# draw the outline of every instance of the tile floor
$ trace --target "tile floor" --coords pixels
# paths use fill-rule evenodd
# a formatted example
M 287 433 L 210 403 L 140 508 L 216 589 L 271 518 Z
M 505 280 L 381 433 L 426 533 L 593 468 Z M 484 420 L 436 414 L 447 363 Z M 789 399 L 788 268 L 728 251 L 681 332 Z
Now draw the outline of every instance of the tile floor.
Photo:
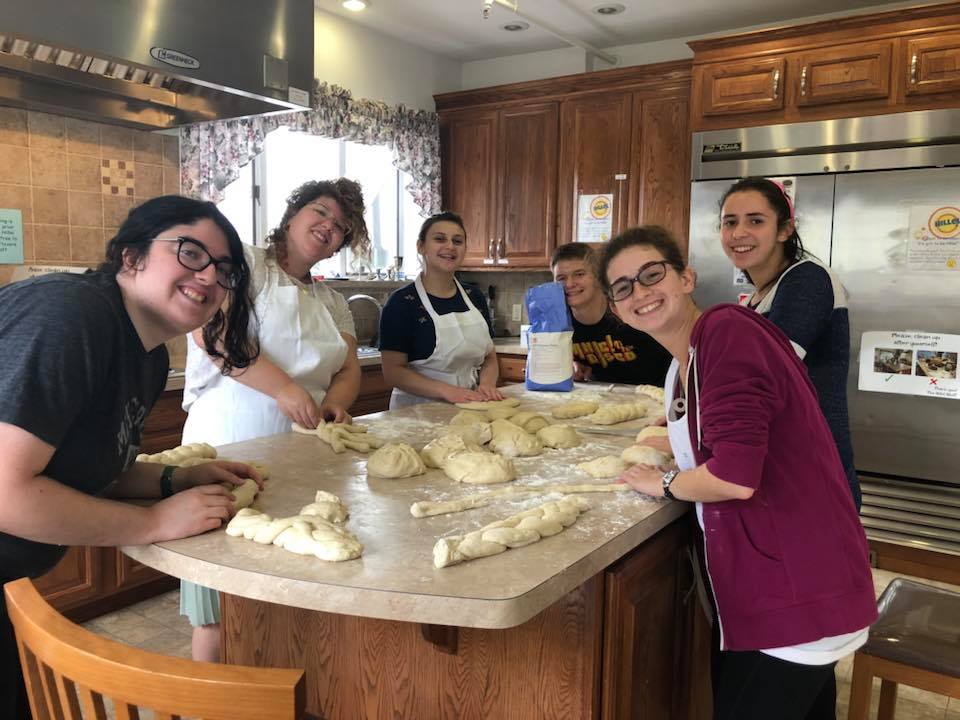
M 118 641 L 156 652 L 186 658 L 190 657 L 190 627 L 185 617 L 179 616 L 179 593 L 174 591 L 92 620 L 84 624 L 87 629 Z M 901 685 L 898 697 L 896 720 L 960 720 L 960 701 Z M 838 687 L 837 720 L 846 720 L 853 656 L 839 662 L 837 667 Z M 874 569 L 874 583 L 878 596 L 898 574 Z M 875 717 L 879 693 L 879 680 L 875 680 L 872 717 Z M 920 581 L 959 591 L 958 587 L 924 580 Z

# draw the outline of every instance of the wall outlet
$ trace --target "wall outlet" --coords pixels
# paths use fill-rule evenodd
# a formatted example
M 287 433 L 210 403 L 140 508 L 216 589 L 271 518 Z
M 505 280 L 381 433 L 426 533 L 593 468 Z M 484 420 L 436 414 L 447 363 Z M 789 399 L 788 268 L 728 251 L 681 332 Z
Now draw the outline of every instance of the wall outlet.
M 522 308 L 521 304 L 512 304 L 512 321 L 520 322 L 522 318 Z

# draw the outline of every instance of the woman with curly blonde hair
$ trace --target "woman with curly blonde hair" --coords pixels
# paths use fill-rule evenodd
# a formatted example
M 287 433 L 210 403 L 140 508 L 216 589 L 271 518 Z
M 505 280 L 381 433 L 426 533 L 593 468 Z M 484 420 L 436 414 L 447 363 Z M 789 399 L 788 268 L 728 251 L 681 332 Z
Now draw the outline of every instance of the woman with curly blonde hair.
M 352 422 L 348 410 L 358 396 L 361 372 L 356 352 L 356 330 L 344 296 L 312 278 L 311 268 L 347 246 L 360 257 L 369 254 L 370 243 L 364 218 L 364 203 L 360 184 L 346 178 L 307 182 L 293 191 L 279 225 L 267 236 L 267 248 L 244 246 L 244 254 L 251 271 L 251 294 L 259 323 L 257 335 L 262 351 L 259 359 L 243 372 L 220 373 L 218 360 L 203 350 L 199 337 L 188 337 L 188 352 L 183 406 L 188 412 L 182 441 L 221 445 L 290 431 L 292 422 L 314 429 L 320 421 Z M 181 588 L 181 612 L 188 616 L 194 628 L 193 655 L 196 660 L 217 661 L 219 657 L 219 605 L 217 592 L 184 581 Z

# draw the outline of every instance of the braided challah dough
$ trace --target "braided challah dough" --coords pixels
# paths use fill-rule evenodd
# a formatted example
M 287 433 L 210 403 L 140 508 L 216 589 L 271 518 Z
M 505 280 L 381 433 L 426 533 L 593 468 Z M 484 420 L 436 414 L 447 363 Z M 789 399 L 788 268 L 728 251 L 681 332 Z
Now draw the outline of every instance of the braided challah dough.
M 350 515 L 338 496 L 324 491 L 316 491 L 315 502 L 303 507 L 298 515 L 284 518 L 274 518 L 251 508 L 246 508 L 239 511 L 227 526 L 226 533 L 233 537 L 242 537 L 263 544 L 272 544 L 294 553 L 304 555 L 312 555 L 322 560 L 336 562 L 354 559 L 362 554 L 363 546 L 354 535 L 339 524 Z
M 153 454 L 141 454 L 136 457 L 136 462 L 143 462 L 167 465 L 182 465 L 189 460 L 195 458 L 211 460 L 217 458 L 217 450 L 212 446 L 205 443 L 192 443 L 185 445 L 181 445 L 169 450 Z
M 587 419 L 594 424 L 601 425 L 610 425 L 640 418 L 646 416 L 647 410 L 645 404 L 635 402 L 617 403 L 602 405 L 592 414 Z
M 492 523 L 476 531 L 453 537 L 438 540 L 433 550 L 435 568 L 442 568 L 462 562 L 503 552 L 509 548 L 521 547 L 558 533 L 575 522 L 581 512 L 590 508 L 589 503 L 581 497 L 569 496 L 559 500 L 546 502 L 535 508 L 518 513 L 506 519 Z
M 367 453 L 374 449 L 380 448 L 384 444 L 382 440 L 371 435 L 367 434 L 367 428 L 361 425 L 342 423 L 331 423 L 321 420 L 315 429 L 306 428 L 296 423 L 291 424 L 293 432 L 310 435 L 314 435 L 331 446 L 335 453 L 342 453 L 348 448 L 363 453 Z

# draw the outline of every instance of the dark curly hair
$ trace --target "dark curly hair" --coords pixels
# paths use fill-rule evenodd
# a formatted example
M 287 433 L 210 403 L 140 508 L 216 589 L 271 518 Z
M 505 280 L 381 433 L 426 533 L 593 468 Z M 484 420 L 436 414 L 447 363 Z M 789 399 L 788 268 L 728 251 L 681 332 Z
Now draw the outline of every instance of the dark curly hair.
M 230 301 L 227 317 L 221 308 L 202 329 L 205 351 L 222 362 L 221 372 L 226 375 L 234 369 L 241 369 L 250 365 L 259 355 L 259 347 L 254 334 L 249 332 L 252 303 L 249 293 L 250 271 L 245 259 L 240 238 L 234 227 L 214 204 L 176 195 L 156 197 L 131 209 L 127 217 L 107 246 L 105 261 L 98 267 L 100 271 L 116 274 L 126 271 L 128 267 L 141 267 L 148 253 L 153 240 L 170 228 L 179 225 L 191 225 L 203 219 L 210 219 L 226 236 L 236 278 L 236 286 L 229 291 Z
M 349 246 L 358 257 L 369 259 L 371 252 L 371 245 L 364 217 L 365 208 L 361 185 L 355 181 L 342 177 L 334 180 L 309 181 L 296 188 L 287 199 L 287 207 L 278 226 L 271 230 L 266 239 L 267 246 L 275 255 L 279 263 L 283 266 L 286 256 L 287 230 L 291 219 L 304 207 L 311 202 L 321 197 L 331 198 L 338 203 L 343 213 L 347 230 L 338 252 L 345 246 Z

